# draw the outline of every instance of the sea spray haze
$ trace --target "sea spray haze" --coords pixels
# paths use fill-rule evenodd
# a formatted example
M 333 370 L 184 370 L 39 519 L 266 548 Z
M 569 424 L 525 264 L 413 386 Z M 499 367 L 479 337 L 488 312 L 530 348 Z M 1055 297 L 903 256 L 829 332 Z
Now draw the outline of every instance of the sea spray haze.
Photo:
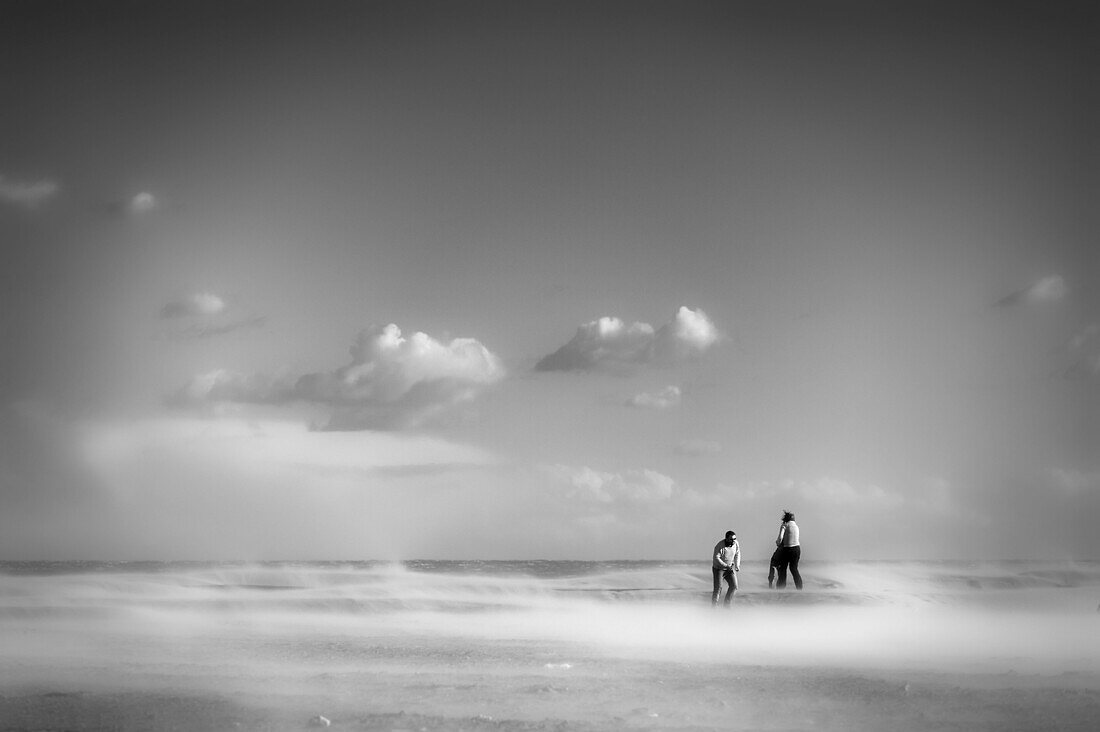
M 1100 712 L 1100 634 L 1096 633 L 1100 565 L 1093 563 L 810 563 L 805 592 L 768 590 L 764 565 L 746 561 L 732 611 L 710 608 L 707 565 L 681 562 L 430 562 L 393 563 L 5 563 L 0 574 L 0 682 L 6 691 L 30 693 L 212 697 L 244 705 L 231 718 L 245 725 L 290 724 L 315 704 L 365 728 L 397 714 L 422 715 L 438 728 L 457 728 L 479 718 L 513 726 L 551 722 L 578 729 L 618 726 L 702 729 L 739 728 L 700 709 L 700 699 L 737 701 L 744 719 L 764 719 L 776 700 L 723 695 L 731 678 L 741 678 L 747 690 L 766 680 L 786 687 L 801 720 L 827 727 L 844 719 L 857 729 L 861 724 L 848 707 L 865 709 L 868 730 L 884 721 L 877 705 L 906 700 L 913 715 L 936 704 L 957 703 L 960 692 L 940 688 L 966 674 L 1002 690 L 1022 685 L 1034 696 L 1051 686 L 1078 689 L 1068 711 L 1081 716 Z M 1009 719 L 990 689 L 966 691 L 987 708 L 985 719 Z M 900 728 L 924 728 L 917 715 Z

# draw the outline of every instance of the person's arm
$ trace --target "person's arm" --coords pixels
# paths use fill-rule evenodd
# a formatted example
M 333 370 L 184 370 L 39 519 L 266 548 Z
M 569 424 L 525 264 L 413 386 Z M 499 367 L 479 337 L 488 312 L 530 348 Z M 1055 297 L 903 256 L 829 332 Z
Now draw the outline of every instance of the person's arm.
M 723 542 L 716 546 L 715 551 L 714 558 L 718 565 L 722 567 L 726 567 L 727 565 L 722 555 L 722 549 L 724 545 Z
M 787 526 L 786 523 L 782 523 L 776 540 L 776 546 L 781 548 Z
M 734 570 L 739 571 L 740 569 L 741 557 L 739 545 L 739 542 L 734 542 Z

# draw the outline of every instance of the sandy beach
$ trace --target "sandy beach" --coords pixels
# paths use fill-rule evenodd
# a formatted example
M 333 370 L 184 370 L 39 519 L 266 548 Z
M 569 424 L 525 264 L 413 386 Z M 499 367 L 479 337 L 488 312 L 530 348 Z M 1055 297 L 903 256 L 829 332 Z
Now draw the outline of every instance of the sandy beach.
M 379 690 L 368 674 L 343 674 L 323 681 L 303 679 L 297 691 L 264 692 L 261 688 L 230 693 L 213 688 L 199 689 L 189 680 L 163 678 L 141 691 L 142 681 L 112 689 L 97 679 L 74 679 L 6 689 L 0 700 L 0 717 L 5 729 L 78 730 L 292 730 L 309 728 L 311 718 L 322 713 L 336 730 L 597 730 L 601 729 L 754 730 L 1091 730 L 1100 716 L 1098 677 L 1068 676 L 1048 678 L 1018 674 L 996 676 L 816 669 L 674 665 L 655 668 L 643 663 L 611 665 L 618 679 L 611 687 L 603 676 L 576 674 L 568 680 L 557 674 L 533 672 L 508 678 L 444 669 L 419 674 L 404 694 L 375 696 Z
M 327 719 L 334 729 L 370 730 L 627 729 L 712 730 L 1091 730 L 1100 716 L 1100 678 L 1093 602 L 1095 567 L 1058 574 L 1062 587 L 1049 586 L 1047 569 L 984 567 L 985 590 L 959 591 L 952 574 L 917 564 L 830 567 L 827 579 L 815 578 L 804 593 L 746 589 L 731 611 L 709 608 L 698 568 L 674 563 L 609 568 L 596 563 L 584 569 L 538 578 L 493 566 L 475 575 L 459 570 L 423 572 L 385 566 L 347 569 L 270 567 L 3 577 L 6 600 L 0 668 L 0 729 L 101 730 L 296 730 Z M 942 588 L 923 595 L 924 585 Z

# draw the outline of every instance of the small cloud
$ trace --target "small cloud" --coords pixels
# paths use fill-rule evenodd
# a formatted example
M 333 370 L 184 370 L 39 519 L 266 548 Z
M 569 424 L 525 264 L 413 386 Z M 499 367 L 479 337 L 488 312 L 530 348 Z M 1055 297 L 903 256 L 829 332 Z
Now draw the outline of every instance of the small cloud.
M 192 324 L 184 328 L 178 329 L 169 333 L 170 338 L 179 340 L 186 339 L 199 339 L 212 337 L 238 331 L 256 329 L 264 327 L 267 322 L 266 316 L 255 316 L 247 318 L 219 323 L 210 323 Z
M 1074 335 L 1069 344 L 1068 350 L 1071 362 L 1062 374 L 1067 378 L 1088 378 L 1100 376 L 1100 324 L 1090 324 Z
M 680 406 L 682 394 L 680 388 L 674 385 L 670 385 L 656 392 L 641 393 L 631 397 L 626 401 L 626 405 L 634 407 L 662 410 L 674 408 Z
M 1026 288 L 1013 293 L 999 300 L 996 305 L 1000 307 L 1005 307 L 1019 305 L 1025 303 L 1055 302 L 1063 299 L 1068 292 L 1068 288 L 1061 276 L 1057 275 L 1051 275 L 1042 278 Z
M 52 181 L 44 180 L 31 183 L 20 182 L 7 180 L 4 176 L 0 175 L 0 202 L 6 203 L 30 209 L 36 208 L 57 193 L 60 189 L 59 185 Z
M 709 492 L 690 491 L 688 496 L 691 501 L 700 505 L 725 505 L 731 502 L 743 502 L 766 501 L 770 504 L 793 505 L 834 506 L 892 507 L 902 504 L 902 497 L 895 492 L 888 491 L 874 484 L 856 485 L 844 480 L 826 477 L 813 480 L 802 480 L 786 479 L 774 481 L 749 481 L 732 485 L 724 484 Z
M 329 405 L 336 409 L 325 430 L 402 429 L 418 427 L 435 419 L 459 404 L 473 400 L 483 388 L 503 378 L 504 372 L 498 358 L 475 339 L 459 338 L 445 344 L 419 331 L 406 338 L 395 324 L 364 331 L 350 349 L 352 362 L 332 372 L 306 374 L 296 378 L 286 375 L 243 374 L 221 370 L 197 376 L 168 400 L 171 404 L 193 406 L 216 403 L 277 404 L 298 401 Z
M 1074 470 L 1054 469 L 1051 473 L 1056 488 L 1064 493 L 1072 495 L 1079 495 L 1095 493 L 1100 493 L 1100 471 L 1084 472 Z
M 136 215 L 150 212 L 158 208 L 159 202 L 153 194 L 148 192 L 140 192 L 131 198 L 127 204 L 127 209 L 129 213 Z
M 721 445 L 714 441 L 698 439 L 686 439 L 679 442 L 676 446 L 675 451 L 680 454 L 691 456 L 699 456 L 712 455 L 720 453 L 722 449 Z
M 161 317 L 167 319 L 187 317 L 208 317 L 217 315 L 225 311 L 227 305 L 221 297 L 209 292 L 197 293 L 174 300 L 164 305 L 161 311 Z
M 676 362 L 700 356 L 719 341 L 720 336 L 715 326 L 702 310 L 694 310 L 681 306 L 671 322 L 663 326 L 657 331 L 654 342 L 654 358 L 659 362 L 665 363 Z
M 283 404 L 296 399 L 295 385 L 297 380 L 294 376 L 284 375 L 272 377 L 260 374 L 244 374 L 223 369 L 219 369 L 195 376 L 183 387 L 168 399 L 169 404 L 175 406 L 195 406 L 223 402 L 250 404 Z
M 676 482 L 667 475 L 649 469 L 631 470 L 620 473 L 601 472 L 588 467 L 574 467 L 562 465 L 549 465 L 542 468 L 543 472 L 551 477 L 556 484 L 564 488 L 567 497 L 584 501 L 604 504 L 617 503 L 651 503 L 669 500 L 676 491 Z
M 624 321 L 616 317 L 606 316 L 580 326 L 572 339 L 557 350 L 541 359 L 534 368 L 538 371 L 588 371 L 602 369 L 628 369 L 651 364 L 669 365 L 700 356 L 721 339 L 718 331 L 703 311 L 681 307 L 670 322 L 656 329 L 648 323 L 636 322 L 628 326 Z

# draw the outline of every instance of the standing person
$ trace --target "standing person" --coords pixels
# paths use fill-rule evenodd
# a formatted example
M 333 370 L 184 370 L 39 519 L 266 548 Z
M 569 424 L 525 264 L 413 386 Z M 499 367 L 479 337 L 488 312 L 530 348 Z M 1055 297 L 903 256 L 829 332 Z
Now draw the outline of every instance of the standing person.
M 796 524 L 794 514 L 788 511 L 784 511 L 781 526 L 776 541 L 776 545 L 780 554 L 778 569 L 777 588 L 782 589 L 786 587 L 787 570 L 789 566 L 796 588 L 802 591 L 803 583 L 798 568 L 801 550 L 798 525 Z
M 739 572 L 741 559 L 739 545 L 734 531 L 730 530 L 726 532 L 724 539 L 716 544 L 712 553 L 712 566 L 713 582 L 712 605 L 716 607 L 721 590 L 721 581 L 724 579 L 728 586 L 723 604 L 727 607 L 731 606 L 732 597 L 738 587 L 737 577 L 736 573 Z

